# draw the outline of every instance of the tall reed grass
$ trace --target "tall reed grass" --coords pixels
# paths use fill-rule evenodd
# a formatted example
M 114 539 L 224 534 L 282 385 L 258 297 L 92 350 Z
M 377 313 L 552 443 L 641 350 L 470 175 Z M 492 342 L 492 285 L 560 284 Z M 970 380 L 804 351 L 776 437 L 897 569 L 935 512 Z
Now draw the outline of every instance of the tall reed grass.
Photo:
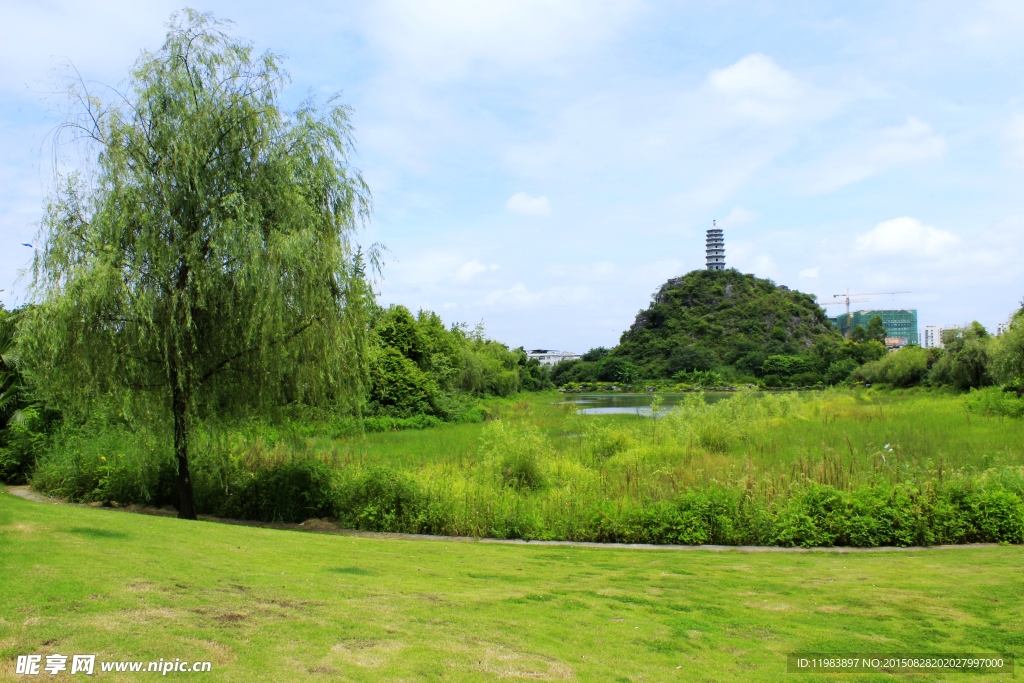
M 744 543 L 797 545 L 872 545 L 978 541 L 1024 542 L 1024 422 L 968 413 L 963 398 L 931 394 L 886 395 L 849 391 L 825 391 L 806 395 L 741 393 L 709 405 L 701 394 L 688 395 L 671 411 L 654 410 L 660 418 L 582 415 L 547 396 L 503 404 L 486 423 L 336 438 L 252 423 L 242 428 L 203 431 L 197 440 L 194 476 L 201 511 L 249 518 L 300 521 L 309 517 L 330 517 L 360 529 L 479 536 L 666 543 Z M 32 482 L 37 488 L 78 500 L 173 503 L 173 463 L 158 433 L 109 428 L 63 434 L 37 468 Z

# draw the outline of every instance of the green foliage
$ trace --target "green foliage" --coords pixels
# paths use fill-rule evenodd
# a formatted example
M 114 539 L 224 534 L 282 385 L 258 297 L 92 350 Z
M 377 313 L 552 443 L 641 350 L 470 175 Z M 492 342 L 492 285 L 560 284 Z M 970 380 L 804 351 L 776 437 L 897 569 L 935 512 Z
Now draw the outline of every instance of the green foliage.
M 932 384 L 949 385 L 964 391 L 991 385 L 994 381 L 989 371 L 990 361 L 988 354 L 989 347 L 993 345 L 993 341 L 983 326 L 975 321 L 969 328 L 962 330 L 947 330 L 943 337 L 945 352 L 935 363 L 930 374 Z
M 720 387 L 725 385 L 725 381 L 721 374 L 712 370 L 696 370 L 692 371 L 682 371 L 676 374 L 673 379 L 684 384 L 694 385 L 704 387 Z
M 295 112 L 284 112 L 278 101 L 287 81 L 274 54 L 255 55 L 250 44 L 229 37 L 212 17 L 188 10 L 174 20 L 161 50 L 143 54 L 127 78 L 127 90 L 105 100 L 77 82 L 68 88 L 73 111 L 61 130 L 90 139 L 98 151 L 93 176 L 68 176 L 46 207 L 41 234 L 46 247 L 35 255 L 33 289 L 38 304 L 25 315 L 22 348 L 37 385 L 60 404 L 86 414 L 93 396 L 110 393 L 137 412 L 150 406 L 171 416 L 181 499 L 181 517 L 195 518 L 187 453 L 195 417 L 237 408 L 260 409 L 296 400 L 357 411 L 366 377 L 364 312 L 369 294 L 360 257 L 350 246 L 350 236 L 369 212 L 369 193 L 360 175 L 347 164 L 353 148 L 347 108 L 331 100 L 325 109 L 306 99 Z
M 846 381 L 851 375 L 860 365 L 857 361 L 851 358 L 848 358 L 834 361 L 829 365 L 824 375 L 824 382 L 830 386 L 834 386 Z
M 384 346 L 370 363 L 370 394 L 371 410 L 398 417 L 408 417 L 418 413 L 433 415 L 437 410 L 437 387 L 412 360 L 404 356 L 397 349 Z
M 1024 397 L 1020 396 L 1016 390 L 997 387 L 991 387 L 982 389 L 971 389 L 969 393 L 965 398 L 965 405 L 969 411 L 983 415 L 993 415 L 1017 418 L 1024 417 Z
M 2 446 L 4 431 L 12 419 L 18 417 L 18 410 L 24 405 L 22 381 L 18 366 L 18 354 L 15 340 L 16 324 L 16 317 L 7 311 L 0 304 L 0 446 Z
M 482 452 L 492 463 L 502 485 L 518 490 L 533 490 L 541 488 L 546 482 L 538 462 L 549 451 L 550 446 L 545 438 L 538 430 L 531 428 L 521 428 L 499 420 L 491 421 L 485 428 L 482 437 Z
M 806 356 L 786 355 L 772 355 L 767 358 L 762 367 L 762 372 L 767 375 L 777 375 L 785 379 L 797 374 L 804 373 L 811 371 L 814 365 L 813 359 Z
M 486 338 L 481 325 L 470 333 L 464 325 L 454 325 L 448 329 L 434 312 L 421 310 L 415 318 L 404 306 L 394 305 L 377 311 L 372 320 L 369 402 L 367 409 L 373 417 L 396 418 L 398 422 L 387 422 L 386 430 L 422 427 L 402 421 L 418 415 L 435 417 L 442 421 L 455 422 L 480 420 L 481 416 L 474 399 L 492 396 L 509 396 L 523 389 L 537 391 L 553 388 L 548 371 L 535 360 L 528 359 L 523 349 L 509 350 L 507 346 Z M 383 425 L 371 420 L 366 428 L 374 430 Z
M 425 429 L 443 426 L 444 422 L 438 418 L 431 415 L 418 414 L 408 418 L 402 418 L 383 416 L 369 416 L 364 418 L 362 423 L 365 431 L 371 433 L 394 431 L 400 431 L 410 429 Z
M 17 485 L 26 483 L 39 455 L 47 450 L 52 440 L 52 434 L 60 418 L 59 414 L 45 409 L 29 408 L 22 411 L 18 420 L 11 421 L 6 429 L 0 432 L 0 482 Z
M 851 332 L 850 337 L 852 342 L 875 342 L 884 343 L 886 332 L 883 320 L 879 314 L 870 319 L 866 327 L 860 324 L 856 325 Z
M 297 523 L 312 518 L 335 517 L 337 501 L 333 485 L 334 471 L 325 464 L 314 460 L 307 460 L 273 464 L 259 468 L 236 483 L 231 495 L 223 502 L 220 511 L 223 516 L 238 519 Z
M 637 379 L 671 378 L 681 372 L 719 370 L 724 376 L 746 377 L 776 374 L 783 380 L 798 372 L 777 373 L 765 371 L 762 366 L 770 355 L 810 356 L 809 367 L 802 372 L 821 372 L 830 364 L 812 353 L 816 345 L 828 343 L 838 347 L 844 341 L 830 326 L 824 313 L 811 296 L 777 286 L 773 282 L 733 270 L 717 271 L 699 270 L 669 281 L 658 291 L 649 307 L 638 314 L 634 323 L 622 336 L 621 343 L 610 351 L 600 348 L 589 351 L 578 361 L 562 362 L 552 370 L 551 379 L 557 385 L 598 381 L 622 381 L 621 364 L 628 362 L 637 367 Z
M 865 341 L 871 341 L 884 342 L 886 335 L 886 330 L 881 315 L 876 315 L 869 320 L 865 330 Z
M 926 349 L 913 345 L 909 345 L 899 350 L 888 354 L 881 359 L 866 364 L 854 373 L 855 378 L 871 383 L 884 383 L 896 387 L 912 387 L 927 381 L 929 369 L 938 356 L 933 349 Z
M 549 366 L 543 366 L 536 358 L 528 358 L 524 349 L 521 347 L 515 351 L 519 354 L 518 362 L 521 388 L 525 391 L 543 391 L 556 388 L 551 379 L 551 374 Z
M 337 495 L 337 515 L 343 527 L 371 531 L 405 532 L 418 530 L 418 519 L 426 502 L 425 497 L 413 479 L 407 474 L 385 466 L 371 466 L 341 483 Z
M 382 345 L 393 349 L 406 358 L 417 364 L 423 363 L 428 355 L 424 337 L 420 332 L 417 322 L 412 316 L 406 307 L 399 305 L 388 307 L 374 323 L 373 328 L 380 339 Z
M 276 425 L 256 420 L 228 433 L 204 429 L 197 438 L 194 463 L 197 508 L 202 512 L 266 520 L 335 516 L 343 526 L 368 530 L 588 541 L 859 546 L 978 542 L 1018 542 L 1024 532 L 1024 479 L 1021 422 L 975 414 L 965 418 L 962 399 L 938 394 L 878 402 L 861 390 L 816 392 L 807 395 L 742 392 L 709 405 L 702 394 L 691 394 L 659 419 L 581 416 L 550 405 L 547 396 L 533 401 L 494 401 L 488 423 L 417 432 L 357 436 L 331 443 L 287 422 Z M 32 478 L 36 489 L 73 500 L 176 505 L 174 458 L 165 436 L 112 419 L 76 427 L 65 425 L 46 448 Z M 392 444 L 391 453 L 371 448 L 375 442 Z M 988 388 L 969 397 L 992 394 Z
M 1020 308 L 1014 315 L 1010 323 L 1009 329 L 997 338 L 993 340 L 989 350 L 989 356 L 991 361 L 990 372 L 995 381 L 1001 383 L 1014 383 L 1018 385 L 1024 385 L 1024 308 Z
M 581 360 L 569 360 L 560 362 L 551 370 L 550 377 L 553 383 L 557 386 L 562 386 L 569 383 L 577 383 L 595 381 L 597 378 L 597 362 L 579 359 Z
M 593 362 L 598 361 L 608 355 L 609 350 L 602 346 L 600 347 L 593 348 L 581 355 L 581 360 L 588 362 Z
M 674 349 L 668 357 L 668 372 L 675 376 L 678 372 L 701 371 L 711 371 L 720 363 L 712 350 L 699 344 L 694 344 Z

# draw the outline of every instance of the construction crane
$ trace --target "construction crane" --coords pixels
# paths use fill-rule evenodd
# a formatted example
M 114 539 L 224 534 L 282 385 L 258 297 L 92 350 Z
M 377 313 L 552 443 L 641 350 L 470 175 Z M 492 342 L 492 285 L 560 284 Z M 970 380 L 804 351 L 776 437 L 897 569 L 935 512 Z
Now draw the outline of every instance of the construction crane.
M 845 303 L 846 307 L 847 327 L 845 338 L 849 340 L 851 329 L 850 304 L 869 301 L 872 296 L 883 296 L 912 293 L 908 291 L 873 293 L 862 293 L 850 294 L 847 288 L 846 294 L 841 294 L 833 295 L 834 300 L 841 297 L 844 299 L 838 301 L 823 303 L 819 303 L 821 306 Z M 855 299 L 851 297 L 867 297 L 869 298 Z

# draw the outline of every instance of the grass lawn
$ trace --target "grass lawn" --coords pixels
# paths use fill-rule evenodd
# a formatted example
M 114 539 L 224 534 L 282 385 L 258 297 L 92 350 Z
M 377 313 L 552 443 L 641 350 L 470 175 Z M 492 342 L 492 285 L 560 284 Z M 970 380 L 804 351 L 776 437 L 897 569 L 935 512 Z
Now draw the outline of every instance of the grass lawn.
M 210 660 L 211 673 L 167 675 L 209 681 L 282 681 L 327 679 L 357 681 L 484 681 L 507 679 L 606 681 L 775 681 L 785 679 L 787 652 L 903 654 L 997 653 L 1019 657 L 1024 650 L 1024 548 L 1018 546 L 906 552 L 727 552 L 609 549 L 373 539 L 191 522 L 105 510 L 39 504 L 0 492 L 0 681 L 37 679 L 14 675 L 17 654 L 96 654 L 102 660 Z M 908 674 L 902 677 L 879 673 L 857 676 L 801 674 L 795 680 L 1010 680 L 1008 675 Z M 95 678 L 113 681 L 153 678 L 153 674 L 100 673 Z M 77 677 L 42 675 L 39 680 Z

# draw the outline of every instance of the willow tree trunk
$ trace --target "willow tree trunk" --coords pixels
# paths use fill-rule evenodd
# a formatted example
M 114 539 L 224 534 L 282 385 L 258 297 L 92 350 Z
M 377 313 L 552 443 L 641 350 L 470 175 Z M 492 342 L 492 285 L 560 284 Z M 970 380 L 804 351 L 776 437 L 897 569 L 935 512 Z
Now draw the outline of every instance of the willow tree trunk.
M 172 387 L 172 408 L 174 424 L 174 449 L 177 462 L 177 478 L 179 498 L 179 519 L 197 520 L 197 516 L 195 508 L 192 482 L 190 475 L 188 457 L 188 447 L 191 429 L 189 409 L 190 409 L 190 397 L 187 391 L 176 384 Z

